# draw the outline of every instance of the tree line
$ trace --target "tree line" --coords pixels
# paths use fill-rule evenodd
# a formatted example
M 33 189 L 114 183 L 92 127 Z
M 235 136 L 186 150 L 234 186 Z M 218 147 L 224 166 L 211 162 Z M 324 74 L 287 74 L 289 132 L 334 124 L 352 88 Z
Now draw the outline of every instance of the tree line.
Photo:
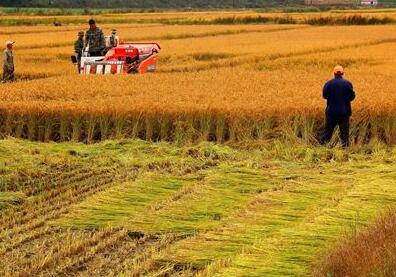
M 111 9 L 122 8 L 165 8 L 226 8 L 256 8 L 287 4 L 292 2 L 297 3 L 293 0 L 0 0 L 0 6 L 11 7 L 40 7 L 45 8 L 49 7 L 60 8 L 107 8 Z

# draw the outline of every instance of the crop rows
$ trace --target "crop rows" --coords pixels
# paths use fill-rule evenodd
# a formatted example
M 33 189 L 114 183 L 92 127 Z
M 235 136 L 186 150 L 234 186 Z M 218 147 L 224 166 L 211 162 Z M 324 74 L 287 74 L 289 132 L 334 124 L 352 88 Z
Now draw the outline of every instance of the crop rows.
M 376 147 L 370 156 L 360 153 L 348 155 L 340 150 L 319 149 L 296 145 L 288 149 L 275 145 L 267 145 L 268 149 L 251 152 L 208 143 L 196 146 L 177 147 L 173 144 L 126 140 L 89 145 L 73 144 L 43 144 L 7 139 L 0 148 L 1 153 L 8 151 L 22 153 L 31 148 L 35 155 L 21 155 L 8 160 L 4 170 L 9 177 L 5 179 L 0 195 L 5 192 L 31 195 L 0 210 L 0 257 L 4 266 L 0 269 L 0 274 L 7 276 L 113 276 L 121 274 L 128 276 L 154 275 L 161 276 L 226 276 L 250 272 L 261 276 L 273 272 L 283 275 L 292 272 L 306 274 L 318 251 L 337 238 L 350 224 L 363 225 L 385 207 L 394 202 L 394 154 L 387 148 Z M 341 169 L 338 162 L 327 163 L 328 160 L 346 161 Z M 38 164 L 39 173 L 28 169 Z
M 153 258 L 170 244 L 184 237 L 174 234 L 146 234 L 121 227 L 108 227 L 83 230 L 72 230 L 57 227 L 57 221 L 71 212 L 75 205 L 112 187 L 118 185 L 122 187 L 124 182 L 133 182 L 147 171 L 160 173 L 164 171 L 177 175 L 187 171 L 191 174 L 215 165 L 217 163 L 194 161 L 172 162 L 159 160 L 150 162 L 145 165 L 140 166 L 129 163 L 115 161 L 111 163 L 100 158 L 98 162 L 92 162 L 88 164 L 76 163 L 77 158 L 54 162 L 48 161 L 48 165 L 42 164 L 42 171 L 39 175 L 34 172 L 22 171 L 20 175 L 11 174 L 12 178 L 4 180 L 2 191 L 8 191 L 19 192 L 32 197 L 0 211 L 0 256 L 4 265 L 0 270 L 0 274 L 4 276 L 45 276 L 49 274 L 60 276 L 68 276 L 84 271 L 86 277 L 89 271 L 94 275 L 104 274 L 109 275 L 119 272 L 128 271 L 134 267 L 134 276 L 151 268 L 157 268 Z M 38 186 L 41 190 L 35 190 Z
M 331 68 L 341 62 L 347 69 L 347 77 L 353 81 L 358 95 L 354 108 L 352 142 L 359 145 L 376 139 L 389 144 L 395 144 L 395 96 L 391 73 L 395 62 L 391 54 L 395 47 L 394 26 L 329 27 L 283 26 L 163 26 L 159 25 L 145 26 L 139 29 L 137 25 L 118 25 L 122 37 L 133 39 L 157 39 L 163 48 L 160 57 L 159 72 L 151 76 L 77 77 L 67 61 L 71 48 L 64 45 L 71 44 L 76 27 L 66 27 L 65 37 L 47 27 L 36 27 L 40 35 L 48 33 L 48 37 L 35 45 L 29 43 L 33 34 L 19 33 L 16 27 L 9 28 L 21 41 L 20 50 L 15 50 L 20 57 L 25 76 L 42 79 L 1 85 L 0 100 L 0 136 L 11 136 L 43 141 L 78 141 L 91 142 L 113 138 L 140 138 L 149 140 L 186 141 L 239 141 L 247 139 L 263 139 L 277 137 L 300 138 L 308 142 L 315 142 L 320 133 L 323 119 L 324 102 L 321 98 L 321 85 L 331 77 Z M 378 77 L 374 83 L 370 78 L 374 75 Z M 48 48 L 53 41 L 56 45 Z

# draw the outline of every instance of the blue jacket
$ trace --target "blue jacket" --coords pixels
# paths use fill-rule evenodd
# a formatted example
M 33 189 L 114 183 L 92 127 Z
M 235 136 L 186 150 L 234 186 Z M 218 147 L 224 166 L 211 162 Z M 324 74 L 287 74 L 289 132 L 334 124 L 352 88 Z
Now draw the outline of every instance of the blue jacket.
M 339 117 L 348 117 L 352 115 L 351 103 L 355 98 L 355 94 L 352 83 L 344 79 L 340 76 L 335 76 L 335 78 L 331 80 L 326 83 L 323 89 L 323 98 L 327 100 L 327 104 L 326 113 L 328 116 Z

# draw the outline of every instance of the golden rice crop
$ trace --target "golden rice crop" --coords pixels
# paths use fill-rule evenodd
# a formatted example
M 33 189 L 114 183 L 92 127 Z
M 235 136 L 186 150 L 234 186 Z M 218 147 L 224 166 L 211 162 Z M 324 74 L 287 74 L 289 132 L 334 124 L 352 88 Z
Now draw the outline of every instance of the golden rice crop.
M 325 71 L 314 77 L 314 71 L 306 70 L 303 75 L 297 71 L 283 70 L 273 70 L 270 77 L 263 72 L 251 72 L 238 69 L 224 69 L 199 73 L 167 74 L 140 76 L 81 77 L 77 80 L 74 76 L 53 78 L 44 81 L 38 80 L 27 83 L 8 85 L 8 90 L 1 94 L 1 108 L 4 120 L 2 134 L 20 133 L 18 135 L 37 139 L 81 139 L 92 140 L 111 137 L 142 137 L 150 139 L 216 139 L 221 141 L 225 139 L 238 139 L 259 137 L 263 138 L 277 131 L 290 132 L 309 139 L 317 129 L 317 123 L 322 118 L 323 102 L 320 97 L 321 84 L 326 80 Z M 366 125 L 380 119 L 375 125 L 383 129 L 386 122 L 383 118 L 393 119 L 389 124 L 394 124 L 394 113 L 395 94 L 390 93 L 394 88 L 390 87 L 376 98 L 372 97 L 379 85 L 373 85 L 369 90 L 361 91 L 355 109 L 355 122 L 365 126 L 364 134 L 356 134 L 356 139 L 364 140 L 369 134 Z M 373 79 L 356 76 L 359 87 L 366 86 Z M 391 143 L 394 138 L 394 129 L 390 128 L 391 133 L 384 137 Z M 382 76 L 381 82 L 392 82 L 392 77 Z M 382 139 L 382 131 L 377 135 Z
M 394 26 L 378 26 L 359 27 L 359 32 L 356 32 L 356 27 L 331 27 L 307 28 L 303 26 L 270 26 L 159 26 L 145 27 L 139 31 L 134 27 L 119 28 L 121 37 L 139 41 L 151 38 L 160 43 L 163 49 L 160 60 L 161 64 L 160 71 L 192 71 L 196 66 L 205 69 L 208 61 L 228 57 L 231 64 L 238 64 L 242 60 L 252 61 L 257 57 L 261 58 L 276 57 L 280 55 L 292 55 L 304 52 L 313 52 L 324 49 L 335 49 L 353 45 L 357 46 L 366 43 L 374 43 L 391 38 L 395 30 Z M 63 33 L 52 32 L 50 37 L 58 37 L 57 43 L 60 47 L 48 48 L 50 41 L 45 39 L 45 34 L 23 34 L 17 46 L 23 48 L 18 51 L 19 67 L 28 71 L 40 66 L 40 64 L 44 65 L 48 71 L 55 71 L 61 74 L 68 68 L 65 63 L 61 63 L 59 59 L 68 63 L 73 50 L 72 43 L 75 38 L 75 31 Z M 36 36 L 44 37 L 44 40 L 37 41 Z M 40 59 L 45 60 L 45 63 L 35 62 Z M 35 48 L 28 48 L 33 44 Z M 228 62 L 223 66 L 229 66 Z M 232 61 L 233 57 L 236 61 Z
M 285 26 L 257 26 L 253 25 L 245 26 L 235 26 L 213 25 L 212 26 L 186 25 L 175 26 L 152 24 L 148 25 L 126 24 L 99 24 L 105 34 L 111 34 L 111 29 L 116 28 L 119 35 L 125 40 L 133 40 L 137 41 L 155 39 L 167 39 L 199 36 L 208 35 L 213 35 L 225 33 L 236 33 L 271 30 L 282 28 Z M 66 46 L 70 45 L 76 40 L 78 31 L 85 31 L 89 27 L 85 24 L 76 26 L 54 27 L 51 28 L 39 26 L 34 28 L 30 27 L 27 31 L 21 28 L 9 27 L 4 28 L 0 33 L 0 41 L 10 39 L 18 42 L 20 49 L 44 48 L 47 47 Z
M 153 75 L 137 76 L 78 76 L 69 62 L 75 29 L 64 32 L 51 31 L 48 40 L 36 41 L 33 49 L 22 45 L 39 34 L 45 35 L 48 29 L 37 27 L 38 33 L 20 34 L 14 26 L 12 31 L 22 39 L 15 49 L 18 73 L 30 79 L 54 76 L 50 78 L 0 85 L 1 135 L 12 135 L 42 140 L 81 140 L 88 141 L 116 137 L 137 137 L 150 139 L 183 140 L 239 140 L 249 138 L 267 138 L 276 135 L 298 136 L 310 141 L 319 133 L 325 104 L 321 97 L 321 87 L 330 76 L 333 65 L 340 63 L 347 67 L 347 77 L 354 82 L 358 95 L 354 108 L 352 136 L 357 144 L 376 139 L 395 144 L 396 116 L 396 88 L 392 81 L 393 77 L 395 41 L 392 36 L 396 30 L 395 26 L 367 26 L 321 27 L 265 25 L 260 26 L 145 26 L 140 29 L 133 25 L 117 26 L 121 34 L 138 40 L 147 37 L 157 38 L 163 49 L 160 55 L 159 72 Z M 53 37 L 61 46 L 47 47 Z
M 76 38 L 76 34 L 78 30 L 83 30 L 87 27 L 82 25 L 78 27 L 59 27 L 66 28 L 62 31 L 57 28 L 53 28 L 50 32 L 47 27 L 38 26 L 36 32 L 30 29 L 30 33 L 23 32 L 23 28 L 7 27 L 7 35 L 0 35 L 0 40 L 6 40 L 10 39 L 18 42 L 16 45 L 17 73 L 23 78 L 33 78 L 45 76 L 49 76 L 69 74 L 74 72 L 70 63 L 70 55 L 73 54 L 73 43 Z M 189 38 L 202 38 L 245 33 L 251 33 L 272 32 L 278 30 L 284 30 L 297 28 L 293 26 L 221 26 L 217 25 L 211 26 L 172 26 L 154 25 L 137 27 L 137 25 L 115 25 L 122 40 L 141 41 L 153 40 L 157 41 L 162 45 L 164 42 L 179 39 L 185 40 Z M 185 53 L 175 53 L 176 50 L 172 51 L 173 46 L 164 45 L 164 53 L 163 57 L 166 63 L 168 70 L 172 59 L 177 66 L 187 59 L 189 64 L 192 58 L 187 55 L 181 56 Z M 110 25 L 104 25 L 103 28 L 106 34 L 110 32 Z
M 121 15 L 116 13 L 112 14 L 102 14 L 93 16 L 99 21 L 115 24 L 118 23 L 177 23 L 184 24 L 194 22 L 202 24 L 207 23 L 211 23 L 220 18 L 246 18 L 265 17 L 271 19 L 288 17 L 298 23 L 304 23 L 308 18 L 327 17 L 338 17 L 356 15 L 362 15 L 366 17 L 384 18 L 385 17 L 396 19 L 396 9 L 360 10 L 334 10 L 319 12 L 306 12 L 302 13 L 294 12 L 263 12 L 255 10 L 233 11 L 214 11 L 192 12 L 167 12 L 145 13 L 126 13 Z M 52 23 L 55 16 L 39 15 L 20 15 L 4 15 L 0 16 L 0 22 L 14 24 L 14 23 L 23 24 L 38 25 Z M 65 24 L 70 24 L 83 23 L 87 21 L 87 15 L 62 15 L 56 16 L 56 20 Z

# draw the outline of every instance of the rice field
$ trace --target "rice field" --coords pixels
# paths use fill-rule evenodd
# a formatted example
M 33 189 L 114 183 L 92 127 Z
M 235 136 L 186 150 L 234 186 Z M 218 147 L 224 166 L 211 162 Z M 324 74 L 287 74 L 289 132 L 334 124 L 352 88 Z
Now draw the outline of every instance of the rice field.
M 15 52 L 18 79 L 22 81 L 12 84 L 1 84 L 0 99 L 0 133 L 4 138 L 8 135 L 42 141 L 76 141 L 91 142 L 111 138 L 137 138 L 153 140 L 182 141 L 240 141 L 244 139 L 263 139 L 285 136 L 301 139 L 314 144 L 321 130 L 325 103 L 321 98 L 322 85 L 331 77 L 333 65 L 341 64 L 346 68 L 347 76 L 354 83 L 358 96 L 354 106 L 352 137 L 354 144 L 363 144 L 373 140 L 394 144 L 396 128 L 395 109 L 396 97 L 393 76 L 395 61 L 394 54 L 396 42 L 395 25 L 371 26 L 312 26 L 300 24 L 224 25 L 104 24 L 103 28 L 107 34 L 112 27 L 118 28 L 121 39 L 137 41 L 156 41 L 162 46 L 158 71 L 155 75 L 133 76 L 84 77 L 77 75 L 70 61 L 73 41 L 78 30 L 85 30 L 85 25 L 70 25 L 59 27 L 39 26 L 25 28 L 19 27 L 3 27 L 0 36 L 0 40 L 12 39 L 17 41 Z
M 320 13 L 260 13 L 252 11 L 224 12 L 125 14 L 99 14 L 96 19 L 106 34 L 115 27 L 122 39 L 141 42 L 154 41 L 162 45 L 156 74 L 121 76 L 79 76 L 70 61 L 77 32 L 86 29 L 86 16 L 57 16 L 64 25 L 60 27 L 51 26 L 52 16 L 0 15 L 0 41 L 15 40 L 15 52 L 17 83 L 0 83 L 0 249 L 0 276 L 345 276 L 356 276 L 394 272 L 393 258 L 396 252 L 387 239 L 379 249 L 388 253 L 377 256 L 377 249 L 369 240 L 387 226 L 386 220 L 373 224 L 396 201 L 396 86 L 394 81 L 396 40 L 396 25 L 322 26 L 304 24 L 307 17 L 337 17 L 356 15 L 393 18 L 395 10 L 363 10 Z M 357 95 L 353 108 L 350 150 L 317 146 L 317 140 L 323 125 L 325 103 L 321 96 L 322 85 L 329 79 L 336 64 L 344 65 L 347 78 L 353 82 Z M 288 24 L 236 24 L 249 18 L 258 16 L 272 18 L 292 18 Z M 340 257 L 349 257 L 338 264 Z M 363 262 L 356 258 L 356 250 Z M 335 135 L 333 145 L 339 141 Z
M 264 23 L 275 22 L 279 23 L 290 22 L 301 24 L 308 22 L 312 19 L 325 18 L 342 18 L 346 16 L 353 16 L 360 15 L 366 18 L 372 18 L 381 20 L 389 18 L 391 22 L 396 19 L 396 8 L 376 9 L 339 10 L 333 9 L 327 11 L 303 12 L 295 12 L 291 11 L 287 12 L 287 7 L 285 11 L 274 9 L 269 11 L 261 10 L 220 10 L 183 12 L 177 11 L 139 12 L 123 13 L 121 14 L 109 11 L 101 13 L 83 14 L 83 13 L 71 15 L 59 13 L 59 15 L 52 14 L 46 15 L 44 9 L 41 14 L 32 14 L 28 12 L 24 14 L 22 9 L 19 13 L 13 14 L 8 14 L 0 10 L 0 25 L 5 26 L 25 26 L 46 25 L 51 24 L 56 20 L 64 25 L 79 24 L 85 23 L 88 16 L 92 16 L 104 23 L 117 24 L 150 24 L 154 23 L 163 24 L 180 24 L 184 25 L 195 24 L 205 25 L 212 24 L 218 24 L 222 22 L 233 23 L 240 21 L 250 21 L 254 23 L 255 19 L 258 19 L 258 23 Z

